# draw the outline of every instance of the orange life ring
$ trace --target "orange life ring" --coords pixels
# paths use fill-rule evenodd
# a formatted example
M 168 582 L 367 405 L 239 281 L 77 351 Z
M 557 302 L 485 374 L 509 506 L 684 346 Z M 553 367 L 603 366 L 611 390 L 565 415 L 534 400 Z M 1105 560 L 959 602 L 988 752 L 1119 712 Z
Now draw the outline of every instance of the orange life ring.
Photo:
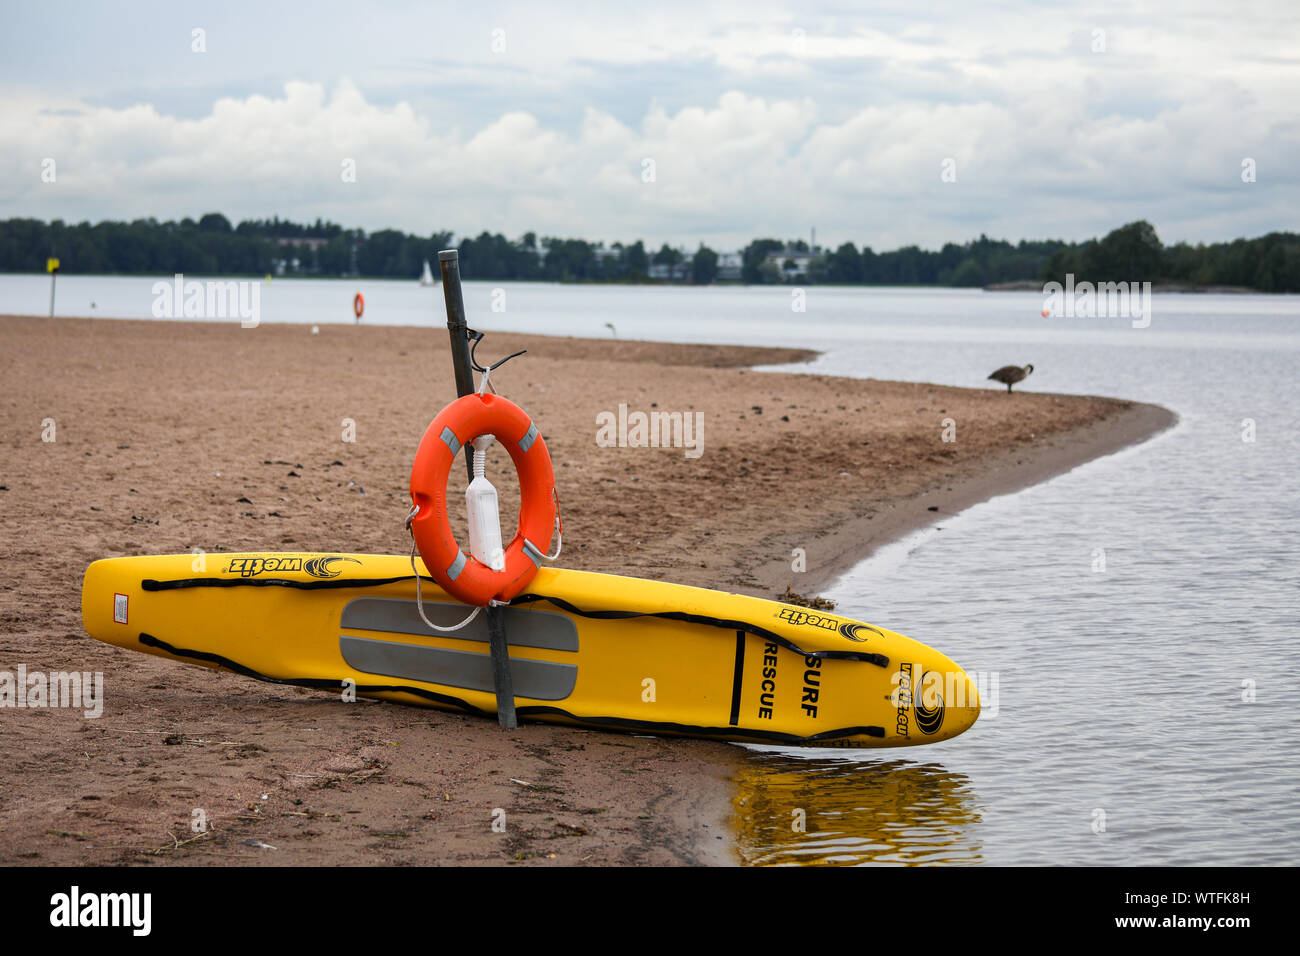
M 499 395 L 468 394 L 447 406 L 435 418 L 421 440 L 412 469 L 410 485 L 412 503 L 418 508 L 410 524 L 415 543 L 431 575 L 444 590 L 465 604 L 487 606 L 491 600 L 505 602 L 521 593 L 537 572 L 548 549 L 555 526 L 557 510 L 553 468 L 545 443 L 535 425 L 521 408 Z M 516 468 L 521 494 L 518 531 L 505 550 L 505 569 L 497 572 L 461 550 L 453 535 L 448 518 L 448 477 L 458 451 L 485 433 L 493 435 L 508 451 Z
M 364 311 L 365 302 L 363 295 L 358 291 L 354 297 L 353 307 L 356 318 L 361 318 Z

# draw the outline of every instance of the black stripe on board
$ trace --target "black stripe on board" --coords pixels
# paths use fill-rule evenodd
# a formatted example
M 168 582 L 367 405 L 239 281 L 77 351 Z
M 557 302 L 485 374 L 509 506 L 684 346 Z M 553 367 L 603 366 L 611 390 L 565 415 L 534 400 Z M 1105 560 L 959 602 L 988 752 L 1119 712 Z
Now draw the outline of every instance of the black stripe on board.
M 375 587 L 414 579 L 413 574 L 393 577 L 362 579 L 332 579 L 304 581 L 274 578 L 195 578 L 168 580 L 142 579 L 140 589 L 150 592 L 196 588 L 252 587 L 267 587 L 274 586 L 305 590 Z M 436 584 L 431 577 L 421 576 L 421 580 Z
M 675 723 L 611 717 L 582 717 L 557 707 L 534 705 L 517 708 L 519 717 L 537 715 L 554 715 L 581 725 L 616 729 L 674 733 L 711 737 L 742 735 L 757 741 L 798 745 L 815 745 L 822 741 L 861 735 L 882 738 L 886 735 L 884 728 L 877 726 L 862 726 L 826 731 L 806 737 L 774 731 L 709 727 Z M 159 649 L 180 658 L 212 663 L 253 679 L 272 684 L 341 691 L 345 689 L 343 680 L 276 678 L 267 676 L 216 653 L 179 648 L 141 631 L 138 639 L 143 645 Z M 407 685 L 356 685 L 357 693 L 404 693 L 418 698 L 448 705 L 481 716 L 494 716 L 494 712 L 478 708 L 458 698 Z
M 746 622 L 676 611 L 650 612 L 609 610 L 603 611 L 584 610 L 560 598 L 530 593 L 517 596 L 509 602 L 511 606 L 538 601 L 546 601 L 570 613 L 591 619 L 612 620 L 651 617 L 741 631 L 778 644 L 802 656 L 830 660 L 842 660 L 869 663 L 882 667 L 889 667 L 889 658 L 885 655 L 870 652 L 829 650 L 807 651 L 786 638 L 762 627 Z M 142 579 L 141 586 L 143 591 L 161 591 L 201 587 L 278 586 L 307 590 L 371 587 L 415 579 L 413 575 L 386 578 L 364 579 L 334 579 L 315 581 L 304 581 L 270 578 L 196 578 L 165 581 Z M 420 577 L 434 583 L 431 578 Z
M 219 654 L 176 647 L 142 631 L 138 637 L 141 644 L 161 650 L 180 658 L 212 663 L 247 677 L 268 683 L 342 692 L 346 687 L 342 680 L 305 678 L 297 679 L 269 677 Z M 420 688 L 403 685 L 357 685 L 354 689 L 358 693 L 400 692 L 461 709 L 476 715 L 490 715 L 489 711 L 482 710 L 461 699 Z
M 584 610 L 560 598 L 531 593 L 517 596 L 510 601 L 511 606 L 523 603 L 546 601 L 568 612 L 584 617 L 603 620 L 616 620 L 640 617 L 651 617 L 736 630 L 757 636 L 786 648 L 802 656 L 828 660 L 842 660 L 869 663 L 882 667 L 889 667 L 889 658 L 885 655 L 867 652 L 826 650 L 818 651 L 806 651 L 788 639 L 759 626 L 747 622 L 676 611 L 654 612 L 626 611 L 592 611 Z
M 732 693 L 729 724 L 733 726 L 738 724 L 742 690 L 745 644 L 745 632 L 737 630 L 736 635 L 736 645 Z
M 804 737 L 783 732 L 731 727 L 710 727 L 604 716 L 596 717 L 579 717 L 556 707 L 535 705 L 517 708 L 519 716 L 553 714 L 586 725 L 610 728 L 667 732 L 709 737 L 743 737 L 757 741 L 791 745 L 814 746 L 819 742 L 855 736 L 885 737 L 885 731 L 883 727 L 867 725 L 835 729 Z

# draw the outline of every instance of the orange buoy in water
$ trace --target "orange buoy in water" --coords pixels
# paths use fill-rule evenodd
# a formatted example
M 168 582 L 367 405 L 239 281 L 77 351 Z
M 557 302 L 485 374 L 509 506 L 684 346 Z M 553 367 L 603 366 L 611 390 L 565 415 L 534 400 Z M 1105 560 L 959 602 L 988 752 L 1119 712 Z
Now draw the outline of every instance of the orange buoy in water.
M 353 307 L 356 319 L 359 320 L 362 316 L 364 311 L 365 303 L 363 295 L 358 291 L 354 297 Z

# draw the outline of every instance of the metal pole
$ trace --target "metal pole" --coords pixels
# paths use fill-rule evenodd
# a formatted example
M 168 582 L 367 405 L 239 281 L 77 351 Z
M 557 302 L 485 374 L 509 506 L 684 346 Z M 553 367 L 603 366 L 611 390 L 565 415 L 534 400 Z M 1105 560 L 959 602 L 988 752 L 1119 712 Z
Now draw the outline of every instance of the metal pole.
M 438 252 L 457 393 L 462 397 L 475 391 L 457 250 L 451 249 Z M 504 608 L 490 604 L 486 609 L 486 616 L 499 724 L 506 729 L 515 729 L 517 725 L 512 678 L 509 665 L 508 646 L 504 617 Z M 473 479 L 472 449 L 466 444 L 465 453 L 468 476 Z
M 49 316 L 52 320 L 54 316 L 55 304 L 55 286 L 57 275 L 57 270 L 53 270 L 51 273 L 51 285 L 50 308 Z
M 497 699 L 498 711 L 498 720 L 501 727 L 512 730 L 517 728 L 517 720 L 508 652 L 508 644 L 504 619 L 504 608 L 490 605 L 486 610 L 490 652 L 493 668 L 494 687 Z
M 471 364 L 467 326 L 458 261 L 458 250 L 450 249 L 437 252 L 443 287 L 455 380 L 458 396 L 470 394 L 475 390 L 473 372 Z M 466 454 L 467 474 L 472 481 L 473 475 L 472 460 L 468 448 Z

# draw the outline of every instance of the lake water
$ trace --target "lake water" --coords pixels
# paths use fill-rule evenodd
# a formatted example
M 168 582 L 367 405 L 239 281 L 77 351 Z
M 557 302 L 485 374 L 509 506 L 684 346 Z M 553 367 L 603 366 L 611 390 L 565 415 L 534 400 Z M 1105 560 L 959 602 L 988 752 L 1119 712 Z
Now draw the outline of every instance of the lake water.
M 1024 390 L 1112 395 L 1163 404 L 1180 415 L 1178 427 L 1145 444 L 1099 460 L 1037 486 L 975 507 L 874 555 L 826 590 L 843 614 L 892 628 L 930 644 L 986 679 L 985 710 L 975 728 L 953 741 L 904 750 L 845 752 L 748 748 L 738 784 L 737 825 L 741 855 L 749 863 L 1290 864 L 1300 852 L 1300 681 L 1289 657 L 1300 639 L 1300 520 L 1300 297 L 1156 295 L 1147 329 L 1125 318 L 1043 318 L 1041 294 L 918 289 L 807 289 L 802 313 L 790 288 L 573 286 L 470 282 L 464 290 L 470 325 L 479 329 L 675 341 L 807 346 L 825 353 L 803 371 L 983 387 L 988 371 L 1008 363 L 1036 365 Z M 260 289 L 261 322 L 352 322 L 352 294 L 365 294 L 367 323 L 444 325 L 441 292 L 412 282 L 275 280 Z M 150 318 L 155 278 L 60 277 L 57 314 Z M 50 283 L 43 276 L 0 276 L 0 313 L 46 314 Z M 793 810 L 806 815 L 806 833 L 792 829 Z

